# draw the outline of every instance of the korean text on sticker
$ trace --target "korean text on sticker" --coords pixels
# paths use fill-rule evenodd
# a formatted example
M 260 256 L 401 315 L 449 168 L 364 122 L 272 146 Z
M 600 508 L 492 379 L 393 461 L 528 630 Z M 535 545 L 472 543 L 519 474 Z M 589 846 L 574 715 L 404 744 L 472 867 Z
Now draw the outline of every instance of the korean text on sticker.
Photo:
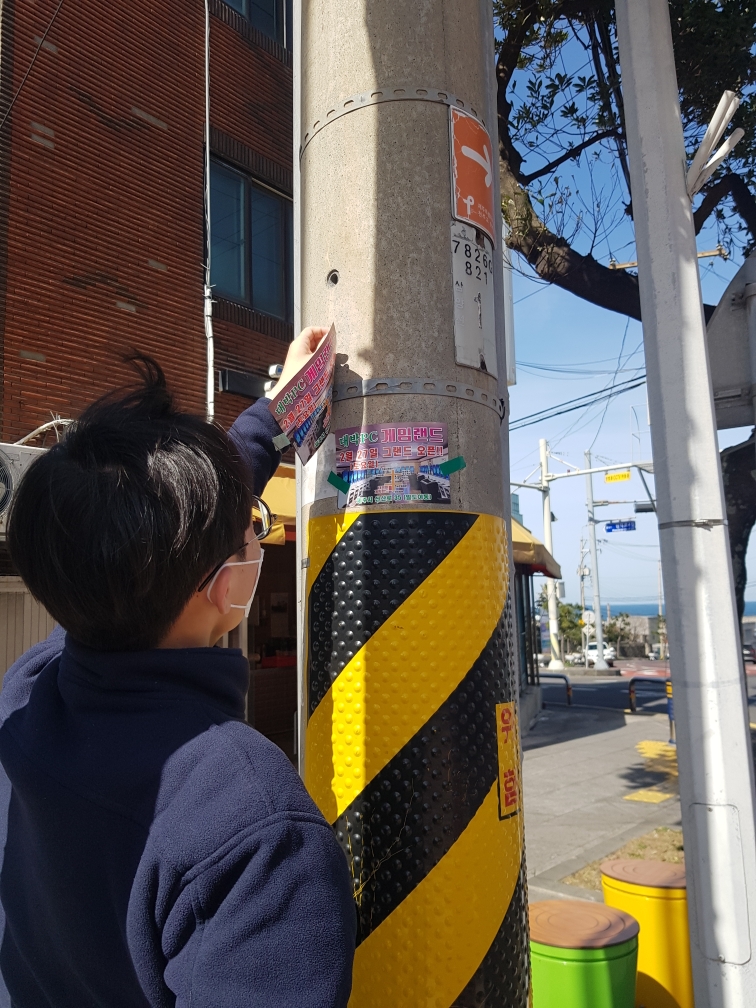
M 339 507 L 360 507 L 380 504 L 417 502 L 439 504 L 450 504 L 450 478 L 439 467 L 448 460 L 447 424 L 423 422 L 379 424 L 335 430 L 337 475 L 348 485 L 348 491 L 339 493 Z
M 505 819 L 517 814 L 520 810 L 519 747 L 515 702 L 496 704 L 496 719 L 499 772 L 499 811 L 500 819 Z

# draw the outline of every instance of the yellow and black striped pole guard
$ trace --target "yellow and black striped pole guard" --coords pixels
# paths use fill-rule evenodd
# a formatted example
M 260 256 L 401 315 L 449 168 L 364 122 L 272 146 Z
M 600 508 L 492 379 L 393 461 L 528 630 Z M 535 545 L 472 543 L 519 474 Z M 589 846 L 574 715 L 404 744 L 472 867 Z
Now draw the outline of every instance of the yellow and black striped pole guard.
M 352 873 L 359 927 L 351 1008 L 527 1008 L 529 994 L 519 752 L 505 525 L 501 518 L 469 512 L 399 510 L 314 517 L 308 523 L 305 781 L 312 796 L 337 833 Z

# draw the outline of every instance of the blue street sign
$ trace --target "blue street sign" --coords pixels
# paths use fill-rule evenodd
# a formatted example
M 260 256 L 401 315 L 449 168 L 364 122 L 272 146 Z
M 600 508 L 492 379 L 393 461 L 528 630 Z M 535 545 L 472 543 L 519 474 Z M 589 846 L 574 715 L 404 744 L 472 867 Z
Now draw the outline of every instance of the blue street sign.
M 613 521 L 607 521 L 605 527 L 606 532 L 623 531 L 632 531 L 636 530 L 636 522 L 633 520 L 615 520 Z

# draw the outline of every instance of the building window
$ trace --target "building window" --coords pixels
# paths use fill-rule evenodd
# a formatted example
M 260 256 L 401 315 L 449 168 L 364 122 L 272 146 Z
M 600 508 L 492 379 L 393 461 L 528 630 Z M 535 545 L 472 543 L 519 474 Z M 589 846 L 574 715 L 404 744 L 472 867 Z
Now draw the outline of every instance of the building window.
M 291 31 L 287 29 L 290 19 L 288 15 L 292 0 L 225 0 L 229 5 L 249 21 L 255 28 L 289 48 L 288 36 Z
M 256 310 L 288 322 L 293 317 L 292 290 L 292 218 L 290 201 L 269 190 L 255 184 L 245 175 L 213 160 L 211 164 L 211 285 L 217 294 L 249 305 Z

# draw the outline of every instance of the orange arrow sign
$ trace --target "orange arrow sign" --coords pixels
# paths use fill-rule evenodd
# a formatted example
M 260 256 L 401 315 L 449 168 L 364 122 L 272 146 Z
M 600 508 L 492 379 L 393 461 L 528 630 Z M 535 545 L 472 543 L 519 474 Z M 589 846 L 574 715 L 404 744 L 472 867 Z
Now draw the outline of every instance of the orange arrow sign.
M 450 108 L 451 117 L 453 216 L 484 231 L 495 245 L 496 239 L 493 174 L 492 144 L 487 130 L 476 118 L 456 108 Z

